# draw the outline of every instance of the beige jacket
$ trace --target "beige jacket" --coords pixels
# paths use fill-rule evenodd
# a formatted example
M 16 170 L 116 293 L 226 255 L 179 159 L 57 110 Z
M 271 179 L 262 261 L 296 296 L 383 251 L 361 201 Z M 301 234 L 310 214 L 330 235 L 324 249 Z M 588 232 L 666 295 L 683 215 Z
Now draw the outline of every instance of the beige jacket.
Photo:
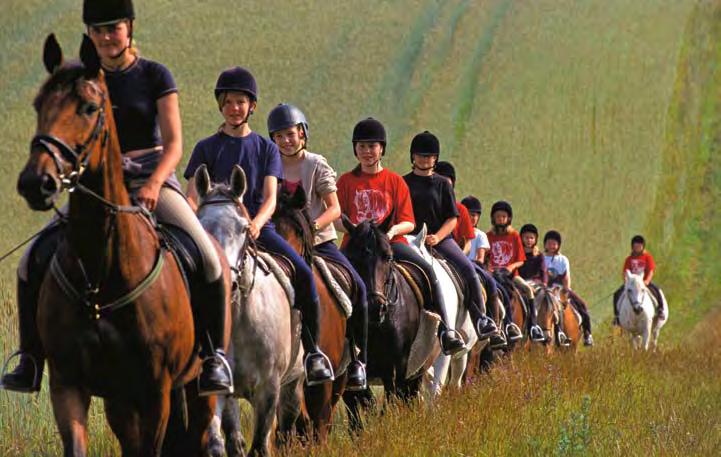
M 309 211 L 312 219 L 314 220 L 320 216 L 326 209 L 326 205 L 323 200 L 323 197 L 332 192 L 337 192 L 336 181 L 336 173 L 323 156 L 306 151 L 305 157 L 301 166 L 301 183 L 309 201 Z M 332 223 L 317 232 L 314 241 L 314 245 L 318 245 L 325 242 L 336 239 L 337 235 Z

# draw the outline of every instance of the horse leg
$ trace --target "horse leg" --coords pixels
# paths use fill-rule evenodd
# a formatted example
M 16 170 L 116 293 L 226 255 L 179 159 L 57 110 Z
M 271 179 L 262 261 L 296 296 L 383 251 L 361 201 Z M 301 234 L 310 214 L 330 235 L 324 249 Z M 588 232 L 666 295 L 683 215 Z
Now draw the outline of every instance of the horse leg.
M 313 423 L 313 432 L 314 438 L 320 441 L 325 441 L 327 436 L 332 418 L 332 410 L 333 384 L 328 383 L 323 384 L 310 387 L 305 390 L 305 397 L 308 414 Z
M 433 379 L 430 385 L 430 399 L 433 400 L 440 395 L 448 377 L 449 368 L 451 363 L 451 357 L 447 355 L 440 355 L 433 364 Z
M 229 396 L 224 398 L 224 406 L 221 412 L 221 424 L 223 432 L 225 436 L 225 449 L 228 457 L 236 457 L 245 455 L 245 441 L 242 434 L 240 418 L 240 409 L 239 400 Z
M 123 456 L 133 456 L 140 455 L 140 423 L 138 411 L 128 402 L 121 399 L 113 400 L 105 399 L 104 404 L 105 414 L 109 424 L 113 432 L 116 436 L 121 446 L 121 451 Z
M 215 411 L 208 430 L 209 436 L 208 441 L 207 452 L 210 457 L 224 457 L 225 440 L 221 428 L 223 411 L 227 402 L 232 401 L 223 395 L 218 395 Z
M 278 417 L 278 430 L 276 434 L 276 446 L 288 443 L 294 432 L 294 426 L 298 419 L 301 413 L 303 398 L 303 377 L 282 387 L 281 387 L 277 413 Z M 324 386 L 330 383 L 324 383 Z
M 186 442 L 183 452 L 186 455 L 206 455 L 206 449 L 208 449 L 208 441 L 209 429 L 216 409 L 217 399 L 218 396 L 212 396 L 202 397 L 198 396 L 197 385 L 195 382 L 191 382 L 186 388 L 187 401 L 188 405 L 188 429 L 185 434 Z
M 279 401 L 280 390 L 277 380 L 271 380 L 265 387 L 258 390 L 254 396 L 252 402 L 254 410 L 254 419 L 255 425 L 253 439 L 250 451 L 250 456 L 267 456 L 271 454 L 271 442 L 270 438 L 272 429 L 276 423 L 276 413 Z
M 51 400 L 57 426 L 63 442 L 64 452 L 64 457 L 81 457 L 87 455 L 87 415 L 90 403 L 90 396 L 88 392 L 80 388 L 58 385 L 50 382 Z
M 375 399 L 370 388 L 363 391 L 345 391 L 343 394 L 343 399 L 347 409 L 349 424 L 349 428 L 352 435 L 363 429 L 363 424 L 360 412 L 360 408 L 367 410 L 375 406 Z
M 450 375 L 449 379 L 448 384 L 451 388 L 458 390 L 462 387 L 463 374 L 465 373 L 467 366 L 470 353 L 469 352 L 459 357 L 451 359 L 450 371 Z

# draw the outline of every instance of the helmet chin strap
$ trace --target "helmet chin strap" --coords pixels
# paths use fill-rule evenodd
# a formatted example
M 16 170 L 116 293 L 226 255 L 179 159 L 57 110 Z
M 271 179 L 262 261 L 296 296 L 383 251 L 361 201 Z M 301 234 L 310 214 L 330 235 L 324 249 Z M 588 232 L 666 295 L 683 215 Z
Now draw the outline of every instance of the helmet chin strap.
M 237 124 L 228 124 L 231 128 L 232 130 L 236 130 L 242 127 L 243 125 L 248 123 L 249 117 L 253 114 L 253 110 L 250 110 L 249 112 L 241 122 Z M 221 109 L 222 112 L 222 106 L 220 109 Z
M 412 169 L 416 169 L 422 171 L 427 171 L 435 169 L 436 164 L 438 160 L 438 156 L 437 155 L 433 155 L 430 157 L 436 157 L 436 163 L 428 167 L 422 167 L 418 166 L 415 162 L 415 160 L 411 159 L 412 167 Z

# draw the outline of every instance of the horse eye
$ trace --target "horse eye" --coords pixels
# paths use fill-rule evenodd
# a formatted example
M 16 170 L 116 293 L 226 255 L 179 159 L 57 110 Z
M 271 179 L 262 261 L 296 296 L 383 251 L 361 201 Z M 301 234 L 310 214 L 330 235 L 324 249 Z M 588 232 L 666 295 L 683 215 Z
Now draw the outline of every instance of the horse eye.
M 79 114 L 81 114 L 89 116 L 93 114 L 100 109 L 99 108 L 99 107 L 96 103 L 92 102 L 88 102 L 81 105 L 78 110 Z

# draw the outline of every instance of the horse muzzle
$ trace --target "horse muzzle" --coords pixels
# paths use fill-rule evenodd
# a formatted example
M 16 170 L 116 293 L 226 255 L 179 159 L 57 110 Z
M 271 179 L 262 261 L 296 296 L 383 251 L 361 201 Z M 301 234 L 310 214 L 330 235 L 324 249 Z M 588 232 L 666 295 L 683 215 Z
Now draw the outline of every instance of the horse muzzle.
M 49 210 L 57 199 L 60 193 L 61 187 L 59 180 L 49 173 L 44 173 L 38 174 L 26 168 L 20 174 L 17 185 L 17 191 L 27 202 L 31 209 L 38 211 L 45 211 Z

